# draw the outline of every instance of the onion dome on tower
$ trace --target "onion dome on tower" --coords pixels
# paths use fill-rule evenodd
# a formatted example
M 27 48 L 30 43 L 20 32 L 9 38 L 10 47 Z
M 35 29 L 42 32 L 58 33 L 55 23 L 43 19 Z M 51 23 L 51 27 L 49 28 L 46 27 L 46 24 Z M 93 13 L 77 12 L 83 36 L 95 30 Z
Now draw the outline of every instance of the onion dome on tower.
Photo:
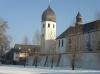
M 42 17 L 42 21 L 51 21 L 56 22 L 56 17 L 55 13 L 50 6 L 50 4 L 47 9 L 43 12 Z

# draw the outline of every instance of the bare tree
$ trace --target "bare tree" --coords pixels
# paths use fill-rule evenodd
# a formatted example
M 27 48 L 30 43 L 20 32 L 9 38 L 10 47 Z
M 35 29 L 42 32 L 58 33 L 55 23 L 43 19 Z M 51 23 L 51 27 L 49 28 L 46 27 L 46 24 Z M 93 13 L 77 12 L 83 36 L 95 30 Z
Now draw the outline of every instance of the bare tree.
M 55 57 L 56 51 L 56 40 L 54 39 L 54 35 L 52 34 L 52 30 L 50 34 L 49 33 L 50 41 L 49 39 L 50 44 L 48 48 L 49 50 L 50 58 L 48 59 L 51 59 L 51 68 L 53 68 L 53 65 L 56 58 L 55 59 L 56 55 Z
M 55 56 L 56 52 L 55 50 L 56 48 L 56 44 L 55 39 L 52 43 L 51 48 L 51 52 L 50 52 L 52 57 L 51 62 L 51 68 L 53 68 L 53 64 L 56 58 L 55 59 L 56 55 Z
M 76 56 L 77 55 L 76 50 L 72 50 L 70 54 L 69 52 L 69 58 L 71 62 L 70 61 L 71 65 L 72 70 L 75 70 L 75 68 Z
M 69 52 L 69 57 L 71 58 L 69 58 L 71 62 L 70 61 L 72 70 L 75 70 L 76 66 L 78 68 L 80 68 L 80 63 L 82 63 L 81 59 L 80 59 L 82 55 L 79 55 L 82 53 L 75 50 L 72 50 L 70 54 Z
M 69 43 L 69 48 L 71 53 L 69 53 L 69 58 L 71 62 L 70 61 L 72 69 L 73 71 L 75 68 L 75 62 L 76 54 L 76 50 L 74 49 L 72 49 L 72 45 L 71 45 L 72 43 L 72 39 L 70 37 L 68 41 L 69 42 L 68 45 Z
M 28 45 L 29 44 L 29 40 L 27 36 L 25 36 L 23 40 L 23 43 L 21 44 Z
M 100 12 L 98 11 L 96 11 L 95 15 L 95 19 L 98 20 L 100 20 Z
M 32 39 L 33 45 L 40 45 L 40 34 L 39 30 L 37 30 L 34 32 L 33 41 Z M 34 51 L 35 54 L 33 56 L 33 62 L 34 60 L 33 66 L 34 64 L 36 68 L 38 66 L 39 58 L 39 54 L 38 56 L 39 51 L 37 50 Z
M 34 34 L 33 40 L 33 44 L 38 45 L 40 45 L 40 34 L 39 30 L 36 30 Z
M 76 64 L 79 60 L 80 63 L 81 59 L 79 58 L 83 55 L 80 55 L 81 51 L 80 52 L 81 48 L 79 44 L 80 44 L 80 39 L 79 39 L 81 34 L 79 34 L 75 33 L 75 34 L 69 36 L 68 43 L 69 41 L 68 45 L 69 44 L 70 53 L 69 54 L 69 58 L 71 62 L 70 61 L 72 70 L 75 70 Z
M 8 36 L 7 32 L 8 26 L 6 21 L 4 21 L 1 17 L 0 20 L 0 53 L 1 51 L 0 55 L 1 55 L 6 52 L 6 50 L 10 49 L 10 36 Z

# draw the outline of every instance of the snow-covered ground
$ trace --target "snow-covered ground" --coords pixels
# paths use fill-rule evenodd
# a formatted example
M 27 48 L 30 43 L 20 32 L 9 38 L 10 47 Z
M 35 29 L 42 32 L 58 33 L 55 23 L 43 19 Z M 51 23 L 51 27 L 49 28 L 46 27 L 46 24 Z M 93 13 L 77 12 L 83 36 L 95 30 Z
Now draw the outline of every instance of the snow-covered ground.
M 0 65 L 0 74 L 100 74 L 100 71 L 96 70 L 77 70 L 71 71 L 73 70 L 66 70 L 67 68 L 66 69 L 62 68 L 52 68 L 54 69 L 48 68 L 43 68 L 41 67 L 35 68 L 31 66 L 26 66 L 24 69 L 24 66 L 22 66 L 14 65 L 16 66 L 12 65 Z

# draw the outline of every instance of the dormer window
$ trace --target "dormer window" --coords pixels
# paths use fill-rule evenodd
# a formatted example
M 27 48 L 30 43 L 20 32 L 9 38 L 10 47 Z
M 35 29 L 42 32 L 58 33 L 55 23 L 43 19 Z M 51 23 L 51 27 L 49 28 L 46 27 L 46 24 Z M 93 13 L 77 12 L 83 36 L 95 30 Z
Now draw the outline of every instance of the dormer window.
M 48 22 L 48 27 L 49 29 L 50 25 Z

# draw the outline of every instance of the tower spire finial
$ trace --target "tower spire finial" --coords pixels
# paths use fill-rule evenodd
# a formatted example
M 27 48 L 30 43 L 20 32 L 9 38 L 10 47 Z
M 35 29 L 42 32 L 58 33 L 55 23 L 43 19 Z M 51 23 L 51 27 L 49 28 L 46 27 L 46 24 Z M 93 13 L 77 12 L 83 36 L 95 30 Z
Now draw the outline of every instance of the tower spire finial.
M 51 0 L 49 0 L 49 5 L 50 7 Z

